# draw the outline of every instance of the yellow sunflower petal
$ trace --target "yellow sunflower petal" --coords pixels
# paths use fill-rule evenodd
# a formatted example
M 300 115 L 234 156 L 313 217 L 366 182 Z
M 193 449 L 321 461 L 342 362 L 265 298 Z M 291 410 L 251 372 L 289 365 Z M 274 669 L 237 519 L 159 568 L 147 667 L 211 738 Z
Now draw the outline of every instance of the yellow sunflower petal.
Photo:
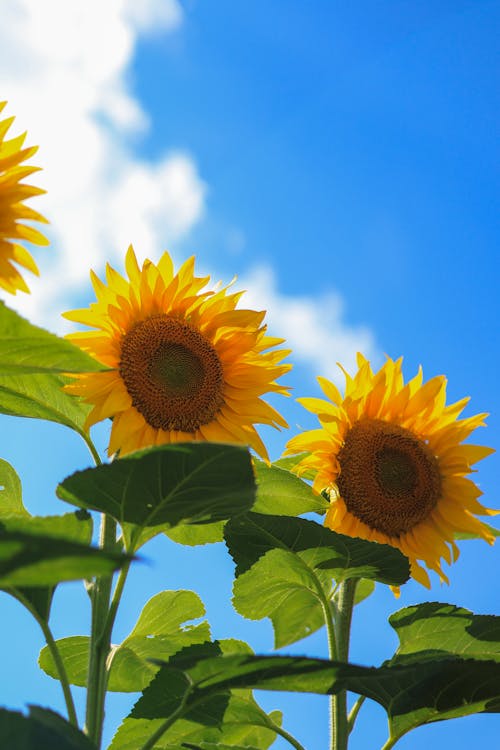
M 214 291 L 204 288 L 210 279 L 195 276 L 195 258 L 189 258 L 175 274 L 171 257 L 164 253 L 157 266 L 147 259 L 140 268 L 131 245 L 125 258 L 126 279 L 108 265 L 105 282 L 92 272 L 91 277 L 97 299 L 88 309 L 71 311 L 64 316 L 97 330 L 70 334 L 71 341 L 113 369 L 114 388 L 101 377 L 109 373 L 90 373 L 76 377 L 76 382 L 67 389 L 94 405 L 88 425 L 109 417 L 113 419 L 108 452 L 124 454 L 145 446 L 185 440 L 214 440 L 248 445 L 267 461 L 267 451 L 253 425 L 261 423 L 279 428 L 288 426 L 282 416 L 261 397 L 273 392 L 288 394 L 288 390 L 276 381 L 291 368 L 281 362 L 287 351 L 273 348 L 283 340 L 265 337 L 264 313 L 245 309 L 236 309 L 241 293 L 228 294 L 228 286 Z
M 38 276 L 38 269 L 34 260 L 26 248 L 19 244 L 19 240 L 29 242 L 35 245 L 48 245 L 48 240 L 44 235 L 25 221 L 47 222 L 42 215 L 25 205 L 24 201 L 46 192 L 40 188 L 26 184 L 22 181 L 37 171 L 37 167 L 21 165 L 36 153 L 37 147 L 23 148 L 26 133 L 7 141 L 7 134 L 14 121 L 14 116 L 0 121 L 0 287 L 13 295 L 18 291 L 29 292 L 29 288 L 14 264 L 17 264 Z M 0 113 L 6 104 L 1 103 Z
M 472 471 L 471 466 L 491 453 L 490 448 L 462 442 L 479 426 L 484 424 L 484 414 L 458 420 L 468 398 L 446 407 L 446 379 L 441 375 L 423 384 L 422 369 L 405 386 L 402 371 L 402 360 L 387 360 L 377 373 L 373 373 L 367 359 L 358 354 L 358 369 L 354 377 L 342 369 L 346 377 L 345 396 L 341 396 L 336 387 L 323 377 L 318 380 L 329 401 L 304 397 L 298 401 L 318 417 L 320 428 L 300 434 L 290 440 L 285 451 L 285 456 L 306 452 L 293 469 L 299 474 L 314 472 L 313 488 L 316 492 L 327 491 L 332 501 L 324 522 L 327 526 L 341 533 L 395 546 L 410 558 L 412 576 L 425 587 L 431 586 L 425 566 L 436 573 L 443 582 L 449 581 L 441 566 L 442 559 L 450 565 L 458 559 L 459 551 L 453 539 L 460 532 L 472 533 L 490 543 L 495 540 L 491 531 L 477 516 L 497 514 L 477 501 L 482 492 L 467 475 Z

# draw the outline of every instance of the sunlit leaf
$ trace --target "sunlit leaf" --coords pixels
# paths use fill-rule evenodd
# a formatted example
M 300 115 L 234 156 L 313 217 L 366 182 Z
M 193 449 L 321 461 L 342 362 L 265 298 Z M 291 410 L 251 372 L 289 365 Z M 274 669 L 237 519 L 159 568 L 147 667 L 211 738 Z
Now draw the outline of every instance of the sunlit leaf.
M 275 465 L 268 466 L 264 462 L 255 460 L 255 468 L 257 487 L 257 499 L 252 511 L 264 514 L 295 516 L 314 511 L 319 512 L 325 512 L 329 504 L 322 496 L 313 493 L 311 486 L 290 472 Z
M 393 661 L 397 663 L 407 663 L 418 660 L 450 657 L 454 655 L 465 658 L 470 657 L 477 659 L 500 661 L 500 616 L 486 615 L 475 615 L 467 609 L 444 603 L 430 602 L 398 610 L 388 620 L 399 636 L 400 644 Z
M 191 546 L 203 545 L 211 543 L 215 543 L 223 541 L 223 532 L 225 521 L 219 521 L 221 522 L 202 524 L 180 524 L 170 529 L 165 530 L 165 534 L 173 541 L 184 545 Z
M 46 709 L 30 706 L 30 715 L 26 716 L 18 712 L 0 709 L 0 746 L 6 750 L 96 750 L 96 746 L 81 732 L 56 713 Z
M 0 458 L 0 522 L 4 517 L 15 516 L 28 517 L 29 513 L 24 506 L 22 499 L 22 491 L 21 482 L 17 473 L 11 465 L 6 461 Z
M 100 363 L 67 340 L 34 325 L 0 302 L 0 376 L 24 375 L 37 373 L 52 374 L 58 374 L 74 372 L 89 372 L 105 369 Z
M 225 528 L 226 544 L 236 564 L 237 579 L 233 589 L 233 603 L 238 612 L 249 619 L 270 618 L 274 628 L 276 648 L 290 644 L 318 630 L 325 622 L 325 608 L 332 595 L 334 583 L 353 578 L 371 579 L 399 586 L 409 578 L 409 562 L 396 548 L 338 534 L 317 523 L 303 519 L 250 513 L 229 521 Z
M 139 692 L 147 686 L 158 670 L 152 659 L 167 659 L 181 649 L 189 645 L 208 641 L 210 637 L 210 630 L 207 622 L 185 625 L 190 621 L 202 617 L 205 612 L 203 604 L 195 592 L 185 591 L 164 591 L 154 596 L 145 606 L 135 626 L 127 638 L 118 646 L 113 646 L 112 664 L 109 679 L 108 690 L 122 692 Z M 85 636 L 73 636 L 58 640 L 57 645 L 67 673 L 70 683 L 79 686 L 86 686 L 89 654 L 89 638 Z M 39 664 L 42 669 L 53 678 L 58 679 L 58 673 L 47 646 L 40 651 Z
M 109 464 L 77 472 L 66 479 L 58 488 L 58 496 L 69 503 L 111 514 L 125 529 L 128 544 L 134 539 L 134 547 L 145 527 L 157 527 L 158 531 L 181 524 L 211 523 L 223 520 L 249 509 L 255 500 L 255 486 L 250 455 L 244 447 L 214 443 L 187 443 L 167 445 L 133 453 Z

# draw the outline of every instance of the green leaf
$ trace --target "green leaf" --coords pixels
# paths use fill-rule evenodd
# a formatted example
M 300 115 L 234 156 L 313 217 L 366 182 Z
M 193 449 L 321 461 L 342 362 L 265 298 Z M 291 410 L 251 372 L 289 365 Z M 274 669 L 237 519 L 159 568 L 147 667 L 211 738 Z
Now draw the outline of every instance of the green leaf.
M 233 602 L 237 612 L 250 619 L 270 618 L 273 624 L 277 649 L 312 634 L 324 624 L 324 609 L 333 592 L 333 579 L 340 582 L 350 578 L 365 578 L 395 585 L 403 584 L 409 578 L 409 562 L 396 548 L 338 534 L 314 522 L 303 519 L 250 513 L 229 521 L 225 528 L 226 544 L 237 566 Z
M 36 534 L 19 531 L 9 531 L 4 529 L 0 531 L 0 588 L 13 587 L 52 586 L 62 581 L 72 580 L 107 574 L 117 569 L 129 558 L 125 556 L 106 552 L 78 543 L 45 534 Z
M 167 529 L 164 533 L 173 541 L 177 543 L 189 546 L 194 546 L 220 542 L 224 539 L 223 533 L 225 521 L 219 522 L 193 525 L 181 524 L 171 529 Z
M 89 544 L 92 537 L 92 521 L 90 515 L 84 519 L 81 513 L 71 513 L 61 516 L 39 517 L 32 517 L 26 509 L 22 500 L 22 492 L 20 479 L 14 469 L 6 462 L 0 460 L 0 486 L 4 487 L 0 494 L 0 527 L 10 532 L 17 531 L 28 533 L 39 533 L 62 538 L 71 541 Z M 49 620 L 51 605 L 55 588 L 54 586 L 43 587 L 39 586 L 35 587 L 10 586 L 3 589 L 9 594 L 13 596 L 38 618 L 46 622 Z
M 373 669 L 364 668 L 365 673 L 346 675 L 345 682 L 347 689 L 360 693 L 380 703 L 387 710 L 391 738 L 398 739 L 412 729 L 431 722 L 461 717 L 480 712 L 500 712 L 500 666 L 499 662 L 455 659 L 441 659 L 429 660 L 425 659 L 409 664 L 395 664 Z
M 195 593 L 190 591 L 164 591 L 154 596 L 145 606 L 134 628 L 121 645 L 113 647 L 113 653 L 108 690 L 122 692 L 139 692 L 147 686 L 158 670 L 152 659 L 166 659 L 184 647 L 196 643 L 206 642 L 210 637 L 210 630 L 207 622 L 185 625 L 188 621 L 200 618 L 206 613 L 203 604 Z M 89 640 L 88 636 L 75 636 L 61 639 L 57 643 L 70 683 L 79 686 L 86 687 L 87 680 Z M 51 677 L 58 680 L 58 674 L 47 646 L 40 651 L 39 665 Z
M 268 466 L 264 462 L 255 460 L 255 468 L 257 487 L 257 499 L 252 511 L 259 513 L 275 515 L 296 516 L 309 512 L 325 512 L 330 505 L 322 496 L 313 493 L 311 486 L 285 469 L 274 465 Z
M 303 638 L 320 629 L 325 623 L 322 605 L 322 600 L 329 598 L 332 588 L 331 576 L 321 571 L 315 572 L 308 567 L 299 556 L 285 550 L 275 549 L 270 551 L 257 561 L 251 569 L 236 579 L 233 589 L 233 603 L 236 610 L 246 618 L 256 620 L 269 617 L 273 623 L 275 647 L 280 648 Z
M 399 648 L 391 661 L 395 663 L 409 663 L 416 660 L 421 661 L 425 659 L 444 658 L 455 656 L 461 657 L 496 661 L 500 662 L 500 616 L 486 615 L 475 615 L 467 609 L 444 603 L 430 602 L 399 610 L 389 618 L 389 622 L 396 631 L 400 641 Z
M 62 387 L 70 381 L 62 372 L 102 369 L 101 365 L 68 342 L 33 325 L 0 303 L 0 413 L 16 416 L 44 419 L 62 424 L 74 430 L 80 434 L 85 436 L 84 424 L 91 407 L 79 399 L 65 392 Z
M 252 513 L 248 513 L 232 520 L 225 526 L 225 537 L 227 546 L 237 566 L 236 573 L 240 575 L 251 567 L 263 554 L 272 549 L 282 549 L 312 557 L 311 565 L 318 570 L 326 570 L 333 574 L 338 582 L 352 578 L 368 578 L 392 585 L 402 585 L 409 577 L 409 564 L 407 559 L 400 551 L 393 547 L 336 533 L 316 522 L 298 518 L 290 518 Z
M 32 324 L 0 302 L 0 376 L 6 376 L 32 374 L 36 373 L 51 374 L 90 372 L 106 369 L 104 366 L 70 342 Z
M 30 706 L 30 713 L 29 717 L 18 712 L 0 709 L 0 746 L 8 750 L 69 750 L 96 750 L 96 746 L 81 732 L 56 713 L 46 709 Z
M 0 521 L 5 517 L 14 516 L 28 517 L 29 513 L 24 506 L 22 499 L 22 493 L 21 482 L 18 475 L 12 466 L 4 460 L 0 458 Z
M 481 712 L 500 712 L 500 666 L 499 662 L 458 659 L 438 659 L 410 664 L 390 664 L 377 668 L 362 667 L 324 660 L 300 657 L 235 655 L 214 657 L 200 651 L 196 654 L 186 650 L 168 664 L 163 665 L 154 680 L 134 707 L 132 716 L 165 716 L 169 694 L 170 674 L 184 674 L 191 686 L 185 704 L 185 711 L 190 711 L 196 702 L 222 690 L 241 688 L 249 688 L 333 694 L 345 689 L 364 695 L 380 703 L 387 710 L 392 738 L 398 738 L 411 729 L 425 723 Z
M 273 466 L 291 472 L 297 466 L 301 459 L 309 455 L 307 452 L 302 452 L 292 456 L 283 457 L 273 463 Z M 301 476 L 308 480 L 313 480 L 315 476 L 316 472 L 313 470 L 308 469 L 308 470 L 301 472 Z
M 250 690 L 239 690 L 230 694 L 221 726 L 218 725 L 203 713 L 196 718 L 182 718 L 176 721 L 155 744 L 155 748 L 162 749 L 182 748 L 190 743 L 197 744 L 209 742 L 219 747 L 233 747 L 241 745 L 253 747 L 257 750 L 266 750 L 274 741 L 276 733 L 269 727 L 270 723 L 281 725 L 281 712 L 275 711 L 268 715 L 258 705 L 254 699 Z M 146 719 L 126 718 L 113 738 L 110 750 L 138 750 L 146 741 L 163 723 L 163 719 Z M 213 654 L 214 648 L 227 655 L 231 654 L 252 655 L 249 645 L 233 640 L 219 641 L 219 649 L 212 644 L 208 644 L 208 653 L 203 646 L 201 653 Z
M 135 546 L 144 527 L 157 527 L 159 532 L 179 524 L 211 523 L 224 520 L 251 507 L 255 498 L 255 485 L 250 455 L 244 447 L 214 443 L 189 443 L 166 445 L 130 454 L 109 464 L 77 472 L 64 480 L 57 490 L 58 497 L 70 503 L 110 514 L 122 525 L 133 524 L 134 528 L 125 526 L 125 535 L 128 546 Z

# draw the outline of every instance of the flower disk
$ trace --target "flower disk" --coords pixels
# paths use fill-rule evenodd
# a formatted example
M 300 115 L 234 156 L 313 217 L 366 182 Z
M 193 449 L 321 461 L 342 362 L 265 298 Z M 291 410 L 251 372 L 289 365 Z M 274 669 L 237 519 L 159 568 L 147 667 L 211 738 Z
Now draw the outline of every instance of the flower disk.
M 22 276 L 13 264 L 15 263 L 38 275 L 38 269 L 31 255 L 17 240 L 28 241 L 37 245 L 47 245 L 48 241 L 39 231 L 23 222 L 27 221 L 47 222 L 41 214 L 23 204 L 25 200 L 46 192 L 42 189 L 20 182 L 40 168 L 20 165 L 37 152 L 37 147 L 23 148 L 26 133 L 6 141 L 6 135 L 14 119 L 13 117 L 0 121 L 0 287 L 13 294 L 19 291 L 30 292 Z M 4 109 L 6 102 L 0 102 L 0 112 Z
M 493 452 L 490 448 L 462 443 L 484 420 L 485 414 L 458 420 L 469 399 L 446 406 L 446 380 L 441 375 L 422 385 L 422 372 L 405 385 L 403 380 L 402 362 L 389 359 L 377 373 L 373 374 L 369 362 L 358 354 L 358 371 L 352 379 L 346 372 L 346 392 L 343 398 L 334 384 L 324 378 L 318 379 L 328 401 L 315 398 L 298 399 L 306 408 L 318 416 L 321 427 L 297 436 L 288 443 L 286 454 L 292 455 L 306 451 L 307 455 L 299 460 L 295 472 L 314 474 L 313 488 L 318 492 L 326 491 L 330 498 L 330 506 L 324 524 L 337 532 L 391 545 L 398 548 L 410 559 L 412 576 L 425 586 L 431 586 L 428 573 L 418 560 L 438 573 L 442 581 L 448 580 L 441 567 L 442 557 L 449 563 L 458 558 L 458 549 L 454 541 L 456 534 L 467 533 L 493 543 L 494 536 L 488 526 L 479 520 L 476 515 L 494 515 L 497 511 L 488 510 L 477 501 L 482 492 L 467 476 L 472 470 L 470 466 Z
M 267 460 L 266 449 L 255 428 L 256 422 L 280 428 L 288 426 L 281 415 L 260 397 L 271 392 L 288 395 L 288 390 L 275 381 L 291 368 L 281 362 L 289 351 L 275 348 L 282 340 L 267 336 L 263 320 L 265 313 L 235 308 L 242 293 L 228 294 L 228 287 L 203 292 L 210 278 L 194 277 L 194 258 L 188 259 L 176 274 L 170 256 L 165 252 L 157 265 L 147 260 L 140 269 L 131 246 L 126 257 L 127 280 L 108 265 L 107 285 L 91 274 L 97 300 L 88 310 L 76 310 L 64 315 L 71 320 L 93 327 L 95 331 L 70 334 L 70 339 L 110 369 L 100 372 L 79 374 L 67 390 L 82 397 L 94 406 L 87 420 L 87 427 L 109 417 L 113 419 L 109 451 L 124 454 L 147 446 L 184 441 L 211 441 L 247 444 Z

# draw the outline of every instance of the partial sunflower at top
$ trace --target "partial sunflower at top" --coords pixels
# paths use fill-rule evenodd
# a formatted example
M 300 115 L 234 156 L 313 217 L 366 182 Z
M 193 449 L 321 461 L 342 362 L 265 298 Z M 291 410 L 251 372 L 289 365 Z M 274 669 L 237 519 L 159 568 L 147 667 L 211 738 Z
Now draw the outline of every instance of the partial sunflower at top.
M 402 373 L 402 360 L 388 360 L 375 375 L 363 355 L 358 355 L 358 371 L 353 378 L 346 373 L 346 392 L 343 398 L 334 384 L 324 378 L 317 378 L 329 401 L 316 398 L 298 399 L 306 408 L 318 416 L 321 427 L 297 436 L 288 443 L 286 455 L 307 451 L 308 455 L 300 460 L 295 469 L 299 473 L 314 472 L 313 488 L 318 492 L 326 491 L 331 501 L 324 525 L 340 533 L 388 544 L 398 548 L 410 559 L 412 576 L 425 586 L 430 587 L 429 576 L 418 560 L 439 574 L 441 580 L 448 580 L 441 567 L 441 558 L 450 563 L 456 560 L 459 553 L 453 538 L 460 532 L 471 533 L 493 544 L 494 537 L 487 526 L 476 515 L 495 515 L 498 511 L 489 510 L 478 502 L 481 491 L 467 476 L 472 470 L 472 465 L 493 452 L 490 448 L 462 443 L 477 427 L 484 424 L 485 413 L 458 420 L 469 398 L 446 407 L 446 379 L 440 375 L 422 385 L 422 371 L 405 385 Z
M 108 265 L 106 286 L 92 271 L 91 276 L 97 299 L 88 310 L 76 310 L 65 314 L 66 318 L 93 327 L 96 331 L 70 334 L 68 338 L 111 370 L 81 374 L 67 389 L 95 406 L 87 419 L 87 428 L 108 417 L 113 419 L 108 453 L 127 453 L 147 446 L 186 441 L 210 441 L 248 444 L 261 456 L 267 459 L 267 451 L 254 426 L 258 423 L 281 427 L 287 426 L 281 415 L 260 397 L 271 392 L 288 395 L 288 389 L 275 381 L 292 367 L 281 363 L 289 351 L 274 348 L 284 340 L 266 336 L 265 313 L 235 308 L 243 292 L 228 294 L 228 287 L 206 290 L 209 277 L 201 278 L 194 276 L 194 258 L 188 259 L 176 274 L 169 253 L 164 253 L 157 265 L 146 259 L 141 269 L 131 246 L 126 257 L 127 280 Z
M 23 222 L 29 221 L 47 222 L 43 216 L 23 203 L 27 199 L 46 192 L 41 189 L 21 182 L 40 168 L 21 165 L 37 152 L 37 146 L 23 148 L 26 133 L 6 141 L 6 136 L 14 117 L 0 121 L 0 287 L 13 294 L 19 291 L 30 292 L 20 272 L 12 265 L 15 263 L 38 275 L 38 269 L 30 253 L 17 241 L 27 241 L 37 245 L 48 245 L 48 240 L 37 230 Z M 0 102 L 0 112 L 4 109 L 6 102 Z

